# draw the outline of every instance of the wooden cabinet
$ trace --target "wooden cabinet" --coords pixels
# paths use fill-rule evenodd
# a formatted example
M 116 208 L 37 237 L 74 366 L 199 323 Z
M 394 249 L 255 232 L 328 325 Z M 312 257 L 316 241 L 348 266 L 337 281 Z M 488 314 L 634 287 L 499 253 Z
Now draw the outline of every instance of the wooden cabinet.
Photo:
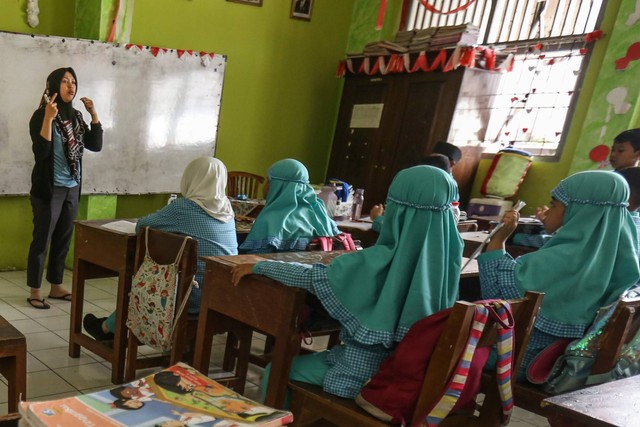
M 365 188 L 365 201 L 364 212 L 368 212 L 373 204 L 384 202 L 392 179 L 399 170 L 415 165 L 420 159 L 431 153 L 436 142 L 440 140 L 447 141 L 465 75 L 476 70 L 460 68 L 449 72 L 434 72 L 380 76 L 350 75 L 346 77 L 331 155 L 326 178 L 339 178 L 358 188 Z M 463 165 L 457 165 L 453 172 L 461 189 L 461 200 L 467 201 L 480 155 L 478 150 L 463 150 Z M 370 111 L 382 108 L 382 112 L 378 123 L 374 114 L 362 117 L 362 107 L 371 107 Z

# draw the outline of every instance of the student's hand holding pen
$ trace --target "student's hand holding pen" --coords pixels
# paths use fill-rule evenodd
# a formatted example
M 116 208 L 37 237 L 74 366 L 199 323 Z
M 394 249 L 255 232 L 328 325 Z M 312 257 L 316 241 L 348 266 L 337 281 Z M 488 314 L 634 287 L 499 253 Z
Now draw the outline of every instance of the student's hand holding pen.
M 487 246 L 487 251 L 503 249 L 506 241 L 512 233 L 516 230 L 520 216 L 517 210 L 512 209 L 506 212 L 503 217 L 500 227 L 492 237 Z

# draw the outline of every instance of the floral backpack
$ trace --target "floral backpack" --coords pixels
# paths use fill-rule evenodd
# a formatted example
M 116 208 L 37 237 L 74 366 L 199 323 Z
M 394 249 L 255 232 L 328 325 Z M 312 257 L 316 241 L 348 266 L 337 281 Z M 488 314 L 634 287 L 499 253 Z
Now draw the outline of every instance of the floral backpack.
M 188 301 L 192 287 L 198 285 L 193 279 L 176 315 L 175 305 L 177 297 L 179 274 L 178 266 L 184 251 L 187 241 L 192 238 L 186 235 L 174 262 L 170 264 L 159 264 L 150 257 L 149 250 L 149 228 L 145 227 L 146 252 L 142 263 L 132 279 L 132 286 L 129 296 L 129 304 L 126 325 L 135 336 L 144 344 L 167 351 L 171 349 L 173 339 L 175 319 L 180 317 Z

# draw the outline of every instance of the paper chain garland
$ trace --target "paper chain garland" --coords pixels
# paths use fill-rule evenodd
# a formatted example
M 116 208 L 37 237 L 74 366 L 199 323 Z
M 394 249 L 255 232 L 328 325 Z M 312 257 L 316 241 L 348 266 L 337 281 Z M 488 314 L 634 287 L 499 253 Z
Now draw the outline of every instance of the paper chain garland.
M 359 64 L 354 62 L 354 58 L 350 58 L 340 61 L 336 73 L 337 77 L 344 77 L 347 73 L 372 75 L 377 74 L 386 75 L 392 73 L 413 73 L 418 71 L 429 72 L 440 70 L 447 72 L 455 69 L 461 66 L 469 68 L 481 68 L 493 71 L 504 71 L 511 72 L 516 57 L 512 54 L 505 55 L 503 60 L 498 66 L 496 53 L 493 48 L 478 46 L 458 46 L 458 47 L 428 52 L 434 54 L 435 58 L 428 64 L 427 51 L 420 51 L 412 62 L 411 53 L 393 54 L 386 56 L 365 56 L 358 58 Z M 585 46 L 579 49 L 579 55 L 585 55 L 588 51 L 586 45 L 601 39 L 605 34 L 600 30 L 596 30 L 585 35 Z M 531 47 L 532 51 L 540 52 L 545 48 L 541 42 Z M 562 59 L 561 57 L 547 59 L 546 65 L 552 65 Z M 479 55 L 482 61 L 479 65 L 476 60 Z M 539 58 L 544 59 L 546 54 L 540 53 Z

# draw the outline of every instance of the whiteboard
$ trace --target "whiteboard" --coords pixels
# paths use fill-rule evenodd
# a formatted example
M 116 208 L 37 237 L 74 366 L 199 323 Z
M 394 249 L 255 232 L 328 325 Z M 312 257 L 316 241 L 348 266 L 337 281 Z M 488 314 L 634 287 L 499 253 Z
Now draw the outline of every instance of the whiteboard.
M 30 176 L 34 163 L 29 132 L 29 120 L 38 106 L 49 73 L 60 67 L 72 67 L 77 73 L 78 87 L 73 106 L 82 112 L 87 123 L 92 120 L 79 99 L 84 96 L 92 99 L 104 130 L 103 151 L 95 153 L 85 150 L 83 160 L 83 194 L 137 194 L 179 192 L 180 178 L 185 167 L 195 156 L 214 156 L 226 59 L 223 55 L 202 54 L 129 45 L 123 46 L 93 41 L 46 36 L 36 36 L 0 32 L 0 152 L 0 194 L 11 195 L 29 194 Z

